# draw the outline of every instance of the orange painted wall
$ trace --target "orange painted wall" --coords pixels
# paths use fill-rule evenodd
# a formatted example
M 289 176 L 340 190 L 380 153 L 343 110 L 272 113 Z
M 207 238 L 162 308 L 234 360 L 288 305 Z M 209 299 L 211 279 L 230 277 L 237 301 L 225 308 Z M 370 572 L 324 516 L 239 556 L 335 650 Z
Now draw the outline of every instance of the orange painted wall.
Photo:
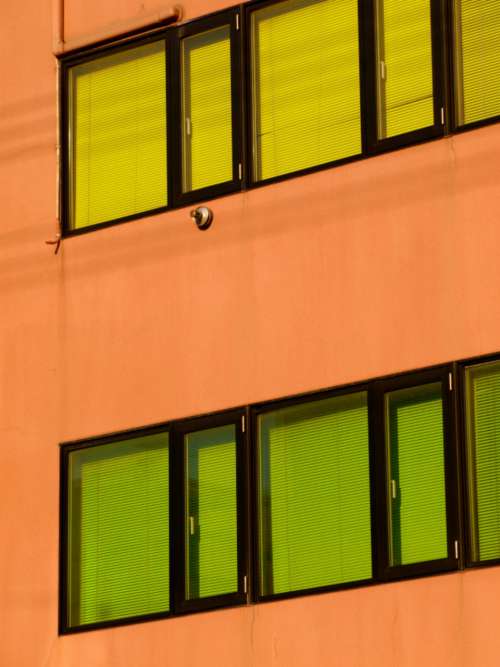
M 56 63 L 52 53 L 54 18 L 52 0 L 1 0 L 0 21 L 0 667 L 164 667 L 168 665 L 230 667 L 379 667 L 497 667 L 500 659 L 500 568 L 478 570 L 63 637 L 57 637 L 59 471 L 59 442 L 268 399 L 500 350 L 500 125 L 495 125 L 211 202 L 216 221 L 207 233 L 199 233 L 183 209 L 65 240 L 57 257 L 45 242 L 56 234 L 57 120 Z M 157 0 L 66 0 L 66 37 L 76 37 L 159 8 Z M 224 6 L 224 0 L 186 0 L 188 19 Z

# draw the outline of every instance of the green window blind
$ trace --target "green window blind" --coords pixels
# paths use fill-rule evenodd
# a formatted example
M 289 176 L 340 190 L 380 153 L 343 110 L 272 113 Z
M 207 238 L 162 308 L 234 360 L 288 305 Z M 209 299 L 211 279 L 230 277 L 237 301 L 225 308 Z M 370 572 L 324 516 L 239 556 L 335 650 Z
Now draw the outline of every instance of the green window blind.
M 361 153 L 359 60 L 357 0 L 287 0 L 253 12 L 251 30 L 252 65 L 254 179 L 261 180 L 322 164 Z
M 185 438 L 186 482 L 186 515 L 185 519 L 186 543 L 186 598 L 191 599 L 201 598 L 237 592 L 238 588 L 237 517 L 236 452 L 236 437 L 234 424 L 187 434 Z
M 403 565 L 447 558 L 447 530 L 444 462 L 444 440 L 441 383 L 435 383 L 396 391 L 386 394 L 386 441 L 388 450 L 389 472 L 388 479 L 390 550 L 390 565 Z
M 377 0 L 377 9 L 378 93 L 378 138 L 383 139 L 434 125 L 431 19 L 431 0 L 413 0 L 409 3 L 398 0 Z
M 469 499 L 471 523 L 471 541 L 474 560 L 488 560 L 500 558 L 500 361 L 471 367 L 466 370 L 467 459 L 468 465 Z
M 166 135 L 166 84 L 165 43 L 161 41 L 122 51 L 72 67 L 70 71 L 70 159 L 71 227 L 78 228 L 93 225 L 165 206 L 167 202 Z
M 371 552 L 369 455 L 367 397 L 363 392 L 300 405 L 261 415 L 258 422 L 259 470 L 259 527 L 261 587 L 263 594 L 279 593 L 367 579 L 372 576 Z
M 182 40 L 181 56 L 182 60 L 183 173 L 183 191 L 187 192 L 229 181 L 233 179 L 232 136 L 231 63 L 230 38 L 230 26 L 223 26 Z
M 69 625 L 73 626 L 112 620 L 169 610 L 169 523 L 168 434 L 158 434 L 74 451 L 69 456 L 68 561 Z
M 455 57 L 457 122 L 460 125 L 494 117 L 500 114 L 500 3 L 496 0 L 455 0 Z

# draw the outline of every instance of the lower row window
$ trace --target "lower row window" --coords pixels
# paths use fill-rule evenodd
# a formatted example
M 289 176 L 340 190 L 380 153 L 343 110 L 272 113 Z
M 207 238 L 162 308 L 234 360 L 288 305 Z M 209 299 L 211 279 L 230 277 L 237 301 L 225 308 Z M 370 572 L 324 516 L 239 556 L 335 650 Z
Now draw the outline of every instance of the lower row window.
M 465 563 L 500 560 L 500 361 L 464 366 L 465 471 L 467 482 L 466 550 L 459 530 L 457 449 L 454 428 L 453 375 L 449 367 L 371 382 L 357 388 L 253 407 L 250 425 L 243 409 L 177 422 L 145 432 L 63 447 L 63 541 L 61 631 L 66 631 L 246 602 L 250 595 L 256 600 L 453 569 Z M 254 569 L 249 546 L 256 543 Z

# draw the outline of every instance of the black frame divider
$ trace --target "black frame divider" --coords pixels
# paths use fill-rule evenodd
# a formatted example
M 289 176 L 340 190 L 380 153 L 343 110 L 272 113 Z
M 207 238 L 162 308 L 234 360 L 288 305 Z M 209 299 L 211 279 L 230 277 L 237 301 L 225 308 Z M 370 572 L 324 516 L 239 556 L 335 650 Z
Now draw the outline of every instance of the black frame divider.
M 240 34 L 241 36 L 241 12 L 239 7 L 235 7 L 178 27 L 175 36 L 172 32 L 171 47 L 171 66 L 169 72 L 171 95 L 170 102 L 172 111 L 169 136 L 172 143 L 170 151 L 171 157 L 172 200 L 175 207 L 180 207 L 196 202 L 228 194 L 241 189 L 240 166 L 243 162 L 242 155 L 242 96 Z M 223 26 L 228 26 L 230 30 L 231 78 L 232 130 L 232 180 L 195 190 L 183 192 L 182 179 L 183 150 L 182 141 L 182 114 L 183 78 L 181 70 L 181 56 L 182 40 Z
M 446 129 L 446 106 L 444 96 L 445 91 L 443 78 L 444 66 L 444 37 L 441 7 L 441 0 L 430 0 L 431 23 L 433 97 L 433 125 L 418 129 L 402 134 L 382 139 L 378 138 L 378 99 L 377 82 L 378 78 L 377 37 L 377 0 L 365 0 L 362 5 L 363 17 L 363 29 L 366 69 L 365 73 L 366 81 L 365 85 L 369 111 L 366 124 L 367 138 L 366 152 L 370 155 L 393 150 L 413 144 L 443 136 Z M 441 108 L 445 117 L 441 118 Z
M 244 604 L 247 600 L 248 567 L 247 560 L 248 549 L 247 534 L 247 488 L 244 475 L 246 456 L 246 441 L 243 430 L 244 410 L 240 409 L 208 416 L 175 422 L 172 431 L 172 449 L 173 459 L 171 485 L 173 499 L 175 503 L 172 538 L 174 565 L 171 569 L 174 580 L 175 609 L 178 613 L 207 610 L 225 606 Z M 186 555 L 185 532 L 186 500 L 185 484 L 186 476 L 185 451 L 185 438 L 188 434 L 227 425 L 234 425 L 236 437 L 236 475 L 237 497 L 237 520 L 238 588 L 236 592 L 209 597 L 188 598 L 186 594 Z
M 375 437 L 378 464 L 376 475 L 377 496 L 379 503 L 378 513 L 379 529 L 378 535 L 380 559 L 379 563 L 381 579 L 385 581 L 457 569 L 460 565 L 460 556 L 459 549 L 461 541 L 458 520 L 457 506 L 458 484 L 458 465 L 454 444 L 456 440 L 453 392 L 453 375 L 451 366 L 445 366 L 440 368 L 410 373 L 390 379 L 376 381 L 373 388 L 376 404 L 377 421 Z M 389 553 L 389 516 L 388 495 L 389 481 L 387 477 L 388 465 L 387 460 L 385 398 L 388 393 L 401 389 L 418 388 L 432 383 L 440 383 L 442 392 L 442 406 L 444 449 L 444 467 L 447 537 L 447 556 L 441 559 L 402 565 L 391 565 Z

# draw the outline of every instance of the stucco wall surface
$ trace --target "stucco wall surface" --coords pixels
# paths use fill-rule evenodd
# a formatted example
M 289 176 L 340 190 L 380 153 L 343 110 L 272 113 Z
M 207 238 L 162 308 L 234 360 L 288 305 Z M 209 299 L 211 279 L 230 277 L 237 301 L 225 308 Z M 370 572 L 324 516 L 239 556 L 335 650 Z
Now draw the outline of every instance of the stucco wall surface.
M 488 667 L 499 664 L 500 568 L 472 571 L 63 637 L 57 637 L 59 484 L 58 469 L 60 442 L 332 386 L 500 350 L 500 125 L 491 126 L 212 201 L 215 220 L 211 230 L 200 234 L 182 209 L 64 240 L 57 256 L 47 243 L 57 232 L 57 75 L 53 48 L 56 4 L 48 0 L 2 0 L 0 11 L 0 661 L 1 667 L 156 667 L 170 665 L 236 667 L 368 666 Z M 68 38 L 100 31 L 108 24 L 165 8 L 154 0 L 66 0 L 65 26 Z M 184 9 L 188 19 L 220 8 L 222 1 L 189 0 Z

